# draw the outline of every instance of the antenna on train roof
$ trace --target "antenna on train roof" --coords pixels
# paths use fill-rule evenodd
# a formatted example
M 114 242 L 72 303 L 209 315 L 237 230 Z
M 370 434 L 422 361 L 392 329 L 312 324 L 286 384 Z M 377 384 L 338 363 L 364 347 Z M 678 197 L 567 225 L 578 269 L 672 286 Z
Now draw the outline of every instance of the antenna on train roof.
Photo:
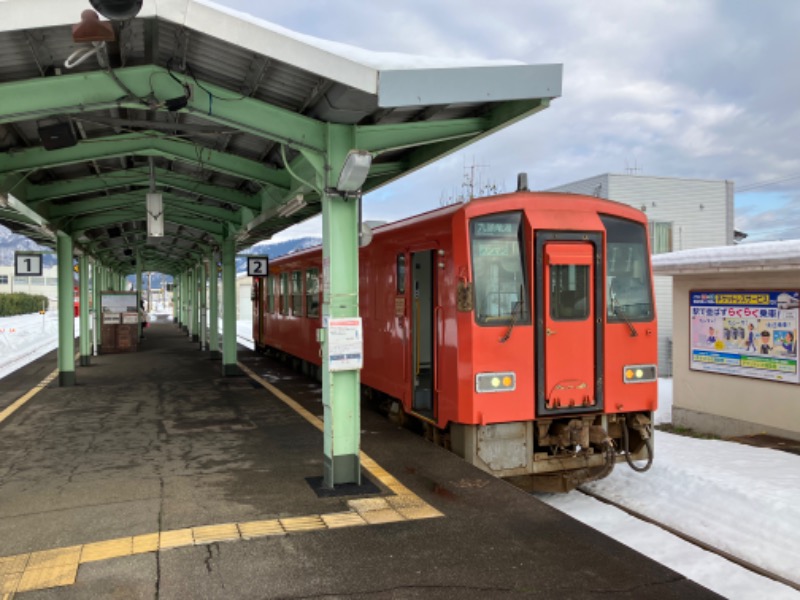
M 519 173 L 517 180 L 517 191 L 530 191 L 528 185 L 528 178 L 527 173 Z

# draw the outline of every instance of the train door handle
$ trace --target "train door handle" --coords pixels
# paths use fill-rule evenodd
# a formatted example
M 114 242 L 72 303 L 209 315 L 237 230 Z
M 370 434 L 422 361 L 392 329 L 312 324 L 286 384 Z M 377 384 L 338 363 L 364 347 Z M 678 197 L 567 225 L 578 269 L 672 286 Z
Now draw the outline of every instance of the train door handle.
M 546 328 L 546 334 L 547 336 L 554 335 L 558 332 L 555 331 L 550 329 L 551 328 Z

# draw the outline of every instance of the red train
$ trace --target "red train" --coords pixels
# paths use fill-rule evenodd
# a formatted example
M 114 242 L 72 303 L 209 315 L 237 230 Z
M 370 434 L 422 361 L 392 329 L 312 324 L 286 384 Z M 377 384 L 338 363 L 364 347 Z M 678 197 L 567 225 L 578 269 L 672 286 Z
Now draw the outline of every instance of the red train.
M 578 195 L 521 191 L 446 207 L 376 228 L 370 245 L 360 250 L 359 300 L 364 332 L 364 364 L 360 380 L 369 394 L 383 398 L 397 419 L 417 418 L 432 437 L 482 469 L 533 489 L 566 491 L 583 482 L 607 475 L 617 461 L 626 460 L 636 470 L 648 469 L 653 459 L 652 416 L 657 404 L 657 333 L 646 218 L 639 210 L 611 201 Z M 254 340 L 258 350 L 276 350 L 300 359 L 307 366 L 321 364 L 315 332 L 321 325 L 321 247 L 272 260 L 269 278 L 254 281 Z

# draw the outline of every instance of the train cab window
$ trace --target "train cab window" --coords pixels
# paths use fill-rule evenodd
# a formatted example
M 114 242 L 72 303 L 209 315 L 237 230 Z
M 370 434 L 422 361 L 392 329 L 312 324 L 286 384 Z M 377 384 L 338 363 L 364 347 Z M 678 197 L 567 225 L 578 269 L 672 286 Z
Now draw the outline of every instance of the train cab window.
M 280 276 L 280 310 L 281 314 L 285 315 L 289 314 L 289 304 L 288 285 L 288 273 L 282 273 Z
M 406 278 L 406 258 L 405 254 L 398 254 L 396 262 L 396 286 L 397 294 L 405 294 Z
M 295 316 L 303 316 L 303 288 L 302 271 L 295 271 L 291 273 L 292 287 L 292 314 Z
M 470 220 L 470 228 L 475 316 L 478 324 L 488 326 L 530 323 L 529 285 L 525 263 L 524 243 L 525 239 L 522 214 L 517 212 L 488 215 Z
M 589 316 L 589 280 L 590 268 L 585 265 L 550 265 L 550 309 L 551 317 L 555 320 L 586 320 Z
M 306 272 L 306 284 L 305 288 L 306 296 L 306 301 L 307 317 L 319 317 L 319 276 L 318 269 L 311 269 Z
M 651 321 L 655 315 L 651 291 L 649 260 L 647 249 L 647 235 L 643 224 L 607 215 L 601 215 L 601 219 L 606 229 L 606 298 L 607 320 L 611 322 L 640 321 Z

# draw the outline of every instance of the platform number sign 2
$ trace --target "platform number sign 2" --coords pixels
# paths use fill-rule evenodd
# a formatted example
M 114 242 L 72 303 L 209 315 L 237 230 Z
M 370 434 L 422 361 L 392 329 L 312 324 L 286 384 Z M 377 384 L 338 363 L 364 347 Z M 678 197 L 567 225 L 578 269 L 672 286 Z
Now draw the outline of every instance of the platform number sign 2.
M 249 256 L 247 259 L 247 275 L 254 277 L 264 277 L 269 275 L 269 260 L 267 256 Z
M 15 255 L 15 276 L 42 276 L 43 266 L 42 254 L 16 252 Z

